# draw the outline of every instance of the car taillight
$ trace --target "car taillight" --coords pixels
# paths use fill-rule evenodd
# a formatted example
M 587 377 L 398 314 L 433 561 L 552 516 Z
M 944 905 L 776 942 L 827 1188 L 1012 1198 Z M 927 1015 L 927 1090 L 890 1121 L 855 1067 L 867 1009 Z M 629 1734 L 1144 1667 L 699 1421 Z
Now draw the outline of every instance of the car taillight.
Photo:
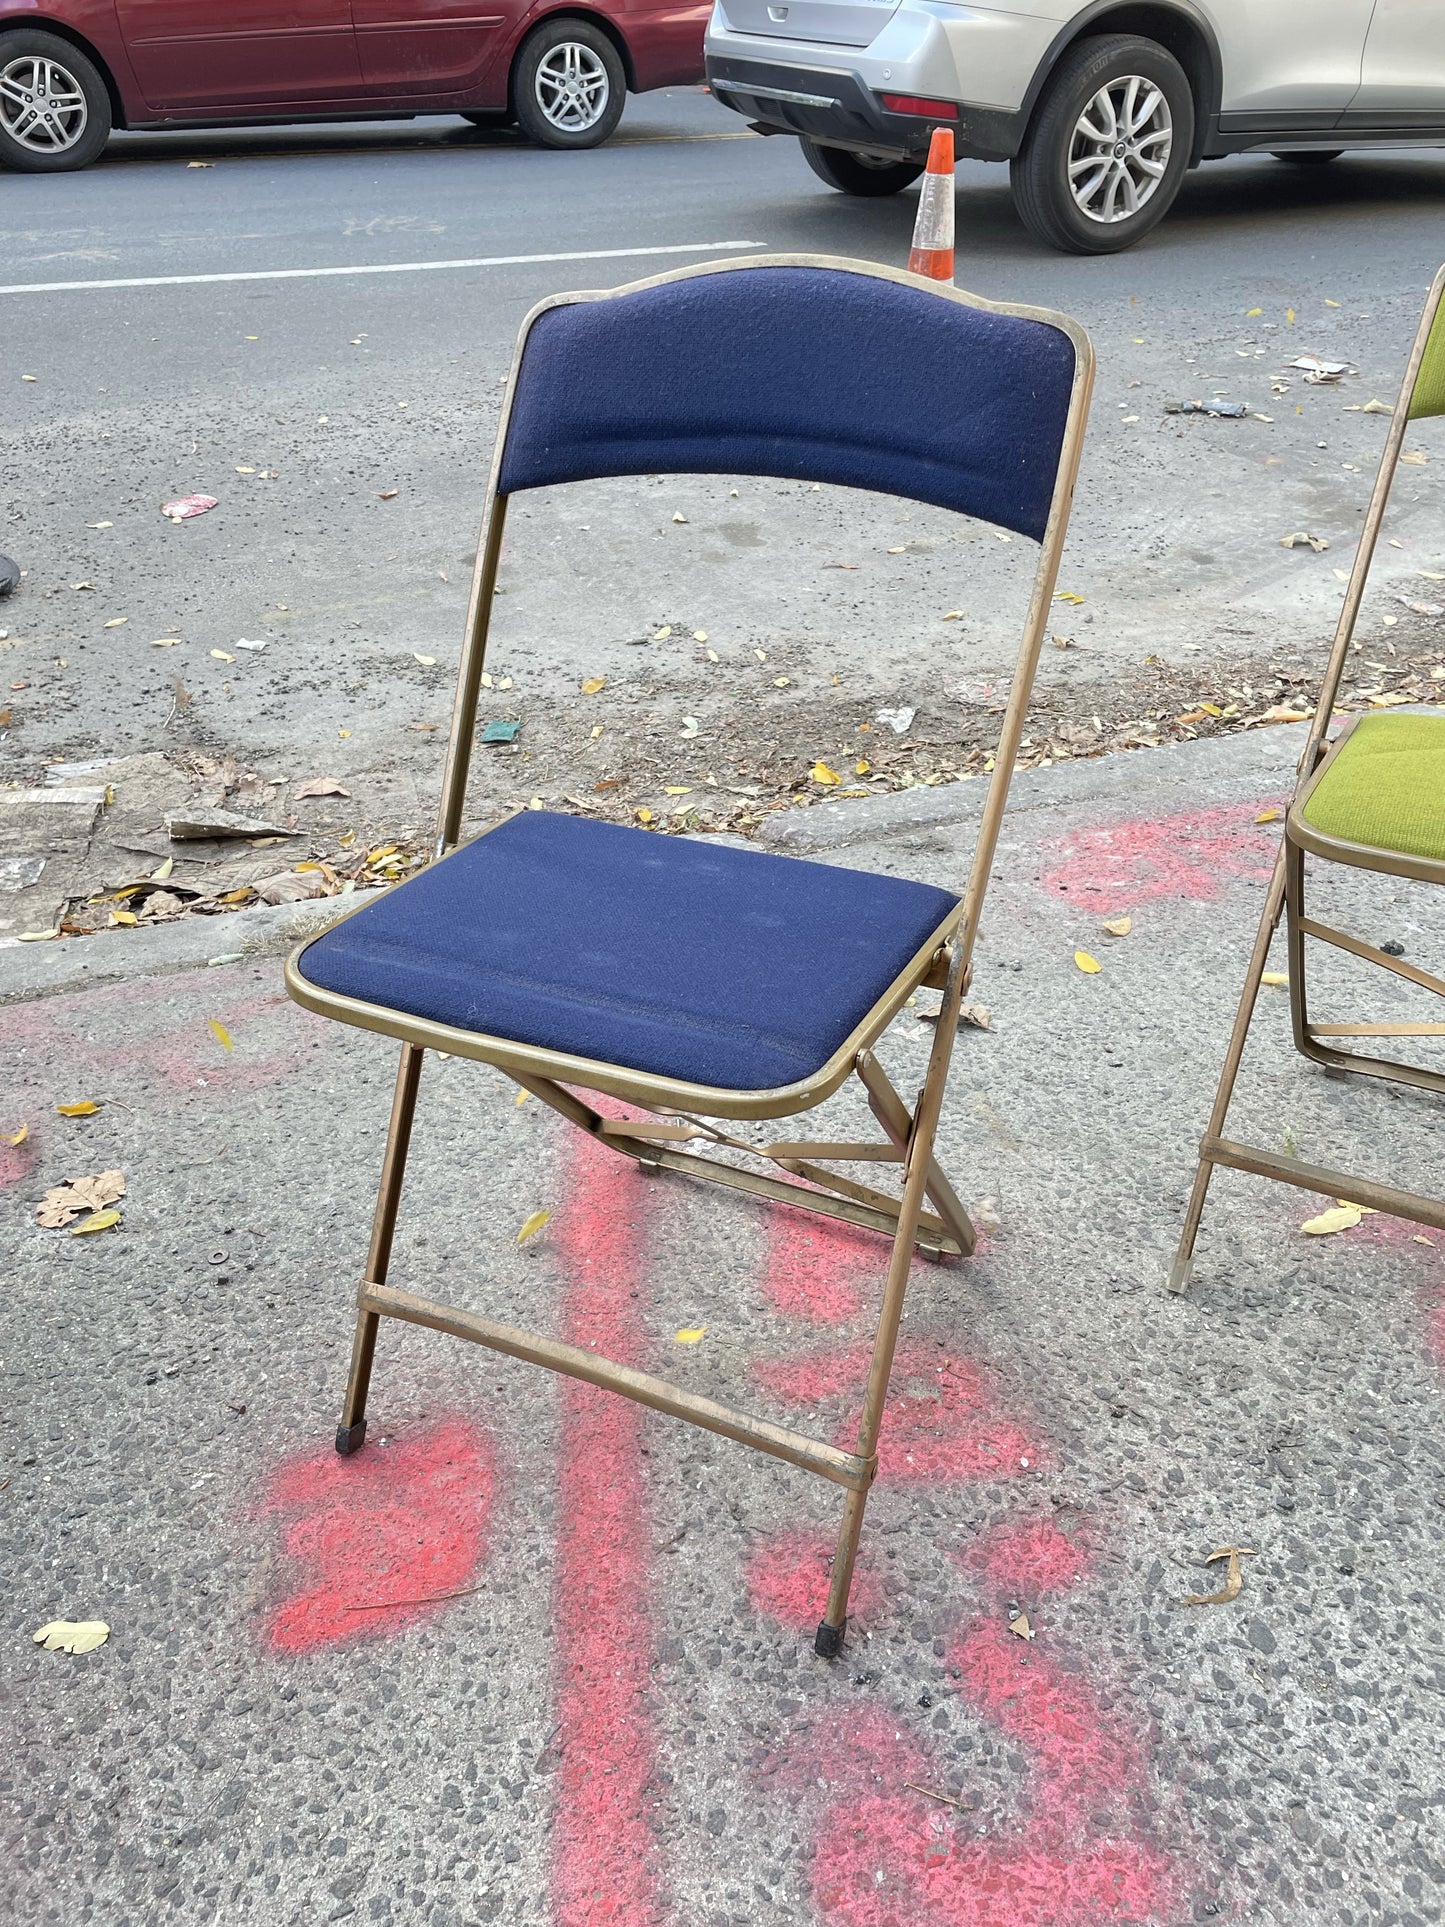
M 884 107 L 889 112 L 937 119 L 956 120 L 958 116 L 958 107 L 952 102 L 902 95 L 885 93 L 881 96 Z

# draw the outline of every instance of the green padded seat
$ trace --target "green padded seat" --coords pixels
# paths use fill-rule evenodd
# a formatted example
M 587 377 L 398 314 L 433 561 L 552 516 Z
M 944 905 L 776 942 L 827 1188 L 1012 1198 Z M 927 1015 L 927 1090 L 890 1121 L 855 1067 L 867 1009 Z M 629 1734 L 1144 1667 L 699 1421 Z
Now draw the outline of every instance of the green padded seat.
M 1362 716 L 1338 750 L 1299 813 L 1309 827 L 1326 836 L 1370 848 L 1429 859 L 1445 860 L 1445 715 L 1387 713 Z

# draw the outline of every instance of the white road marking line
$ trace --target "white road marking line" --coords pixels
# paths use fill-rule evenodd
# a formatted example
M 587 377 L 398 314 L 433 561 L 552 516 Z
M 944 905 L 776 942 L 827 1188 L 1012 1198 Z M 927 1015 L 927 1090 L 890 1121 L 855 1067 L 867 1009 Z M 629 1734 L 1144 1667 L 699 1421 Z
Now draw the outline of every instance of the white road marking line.
M 7 295 L 242 282 L 496 268 L 506 266 L 574 262 L 648 256 L 664 256 L 736 249 L 749 250 L 764 248 L 767 244 L 749 239 L 711 242 L 416 262 L 228 272 L 203 274 L 28 283 L 0 286 L 0 295 Z

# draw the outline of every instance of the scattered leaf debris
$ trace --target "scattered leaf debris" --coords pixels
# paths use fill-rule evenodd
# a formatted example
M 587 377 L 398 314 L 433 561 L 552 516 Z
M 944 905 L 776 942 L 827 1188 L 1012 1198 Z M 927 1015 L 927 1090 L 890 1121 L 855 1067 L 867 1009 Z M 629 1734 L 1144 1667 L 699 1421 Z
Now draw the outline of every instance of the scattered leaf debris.
M 1191 1606 L 1197 1606 L 1230 1603 L 1239 1596 L 1242 1586 L 1241 1557 L 1254 1556 L 1252 1548 L 1227 1546 L 1218 1549 L 1207 1556 L 1204 1562 L 1207 1565 L 1223 1559 L 1228 1561 L 1225 1584 L 1222 1590 L 1209 1594 L 1188 1596 L 1182 1603 Z

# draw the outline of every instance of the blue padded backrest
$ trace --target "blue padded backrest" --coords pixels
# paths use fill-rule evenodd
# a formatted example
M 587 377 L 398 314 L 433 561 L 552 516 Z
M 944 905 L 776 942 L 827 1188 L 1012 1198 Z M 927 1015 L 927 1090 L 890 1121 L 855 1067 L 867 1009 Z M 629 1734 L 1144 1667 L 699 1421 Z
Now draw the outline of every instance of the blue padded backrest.
M 915 286 L 833 267 L 761 266 L 684 278 L 610 299 L 567 303 L 539 314 L 526 339 L 500 473 L 501 492 L 606 476 L 655 472 L 753 474 L 840 484 L 928 501 L 1041 539 L 1047 521 L 1075 369 L 1075 348 L 1063 330 L 1034 320 L 983 312 Z

